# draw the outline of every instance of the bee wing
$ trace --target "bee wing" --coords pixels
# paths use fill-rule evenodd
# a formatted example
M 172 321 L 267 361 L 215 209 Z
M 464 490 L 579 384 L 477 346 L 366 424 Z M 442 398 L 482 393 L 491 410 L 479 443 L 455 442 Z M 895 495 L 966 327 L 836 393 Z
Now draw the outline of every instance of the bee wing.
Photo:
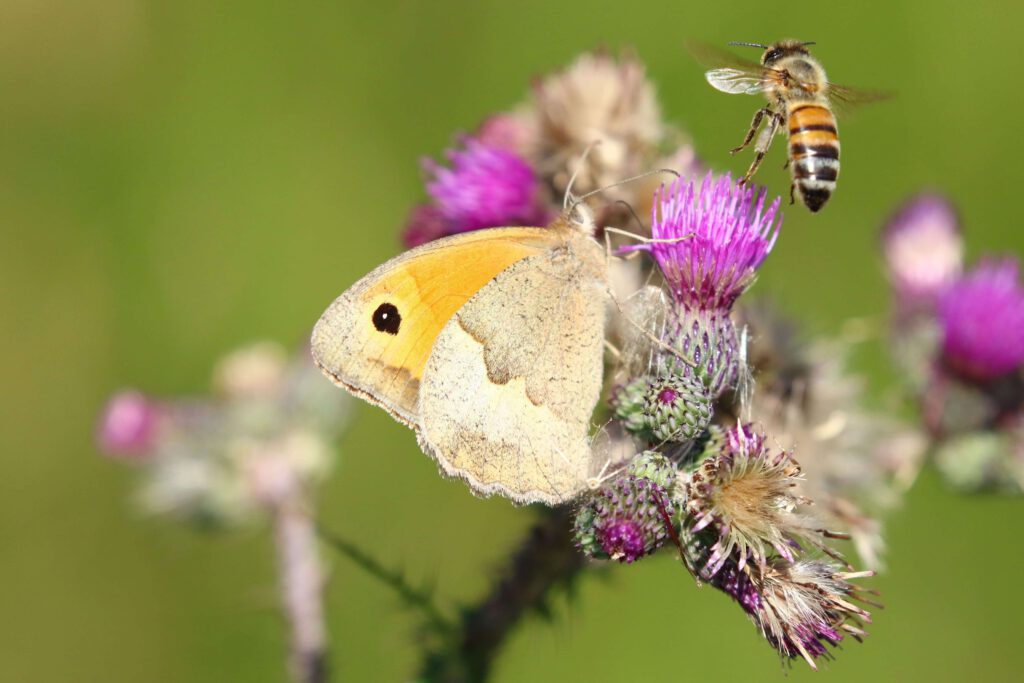
M 767 68 L 756 62 L 737 56 L 726 50 L 694 40 L 686 40 L 685 45 L 688 52 L 702 65 L 713 68 L 705 73 L 706 80 L 716 89 L 731 94 L 756 94 L 764 92 L 771 82 L 779 80 L 776 70 Z
M 693 56 L 696 61 L 706 67 L 712 68 L 721 67 L 733 67 L 751 73 L 759 73 L 763 67 L 757 62 L 740 57 L 724 49 L 698 41 L 688 40 L 684 42 L 686 50 Z
M 711 86 L 720 91 L 732 94 L 757 94 L 765 91 L 770 82 L 759 73 L 755 74 L 743 70 L 728 68 L 708 70 L 704 75 Z
M 828 83 L 827 88 L 828 97 L 836 107 L 844 111 L 849 111 L 857 107 L 882 101 L 892 98 L 895 93 L 884 91 L 859 89 Z

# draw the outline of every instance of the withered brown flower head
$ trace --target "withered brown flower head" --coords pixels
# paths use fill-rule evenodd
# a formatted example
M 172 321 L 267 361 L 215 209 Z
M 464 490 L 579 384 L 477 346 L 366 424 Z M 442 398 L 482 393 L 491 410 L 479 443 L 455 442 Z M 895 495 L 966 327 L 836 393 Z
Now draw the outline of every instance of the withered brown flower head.
M 784 447 L 797 449 L 805 475 L 798 483 L 797 492 L 815 501 L 815 515 L 831 528 L 850 534 L 861 560 L 872 568 L 880 567 L 884 544 L 876 514 L 898 503 L 900 492 L 913 482 L 921 463 L 925 443 L 922 435 L 886 414 L 868 409 L 863 382 L 848 369 L 852 341 L 840 339 L 803 342 L 794 326 L 764 303 L 744 307 L 739 318 L 748 327 L 750 343 L 748 357 L 754 365 L 757 386 L 745 414 L 756 420 Z
M 802 477 L 799 464 L 785 451 L 769 449 L 764 437 L 749 426 L 740 425 L 724 434 L 725 443 L 717 454 L 706 458 L 694 472 L 683 476 L 683 492 L 686 512 L 694 522 L 687 533 L 696 534 L 709 527 L 717 529 L 718 537 L 701 571 L 712 576 L 732 557 L 742 570 L 748 562 L 763 564 L 775 553 L 792 561 L 801 539 L 817 546 L 818 526 L 801 508 L 807 501 L 798 495 L 796 486 Z
M 573 189 L 578 195 L 605 186 L 650 169 L 644 164 L 653 159 L 663 134 L 661 113 L 653 85 L 647 80 L 643 64 L 630 54 L 616 58 L 604 52 L 582 54 L 573 64 L 538 81 L 533 87 L 533 113 L 536 119 L 534 146 L 529 155 L 540 175 L 558 196 L 564 193 L 574 172 L 577 174 Z M 625 198 L 619 193 L 609 192 L 609 199 Z M 585 161 L 582 154 L 593 145 Z
M 863 601 L 862 589 L 849 580 L 871 576 L 873 572 L 843 572 L 833 563 L 819 559 L 800 560 L 795 562 L 775 558 L 764 567 L 750 566 L 745 577 L 739 576 L 734 589 L 741 589 L 746 583 L 746 591 L 737 590 L 733 597 L 739 600 L 767 640 L 785 657 L 802 657 L 812 669 L 817 669 L 815 658 L 831 656 L 826 645 L 837 645 L 847 634 L 860 641 L 867 634 L 863 629 L 863 623 L 871 621 L 870 613 L 853 601 Z

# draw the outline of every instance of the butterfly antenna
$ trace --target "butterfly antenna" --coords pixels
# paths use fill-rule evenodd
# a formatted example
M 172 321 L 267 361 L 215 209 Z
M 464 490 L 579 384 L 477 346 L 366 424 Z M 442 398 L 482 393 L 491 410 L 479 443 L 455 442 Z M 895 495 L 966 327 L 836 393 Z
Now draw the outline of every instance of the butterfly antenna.
M 595 140 L 587 145 L 585 149 L 582 153 L 576 166 L 569 180 L 563 199 L 563 211 L 566 211 L 569 205 L 569 199 L 572 195 L 572 188 L 577 178 L 580 171 L 583 167 L 589 154 L 596 145 L 600 144 L 600 140 Z M 574 202 L 573 207 L 576 207 Z
M 650 171 L 629 177 L 611 184 L 598 188 L 576 198 L 572 204 L 566 209 L 566 213 L 571 216 L 577 207 L 590 197 L 610 189 L 617 187 L 658 174 L 667 173 L 679 178 L 681 174 L 673 169 L 663 168 Z
M 734 41 L 730 41 L 727 45 L 734 46 L 742 46 L 753 47 L 763 49 L 768 49 L 769 46 L 758 43 L 748 42 Z
M 624 200 L 620 199 L 615 201 L 615 204 L 620 204 L 626 208 L 629 212 L 641 231 L 645 227 L 642 222 L 638 215 L 631 204 Z

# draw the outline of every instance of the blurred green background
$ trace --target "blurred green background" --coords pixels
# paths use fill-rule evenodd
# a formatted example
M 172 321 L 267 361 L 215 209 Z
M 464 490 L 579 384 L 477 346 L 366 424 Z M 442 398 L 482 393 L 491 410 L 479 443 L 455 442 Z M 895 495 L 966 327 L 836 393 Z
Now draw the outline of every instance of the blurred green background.
M 836 82 L 898 91 L 898 98 L 842 120 L 843 174 L 836 196 L 820 216 L 788 208 L 781 241 L 757 285 L 818 332 L 833 332 L 849 316 L 881 317 L 887 299 L 874 244 L 880 220 L 909 192 L 927 186 L 950 192 L 965 216 L 970 252 L 1021 251 L 1024 241 L 1018 211 L 1024 136 L 1019 133 L 1022 5 L 1004 2 L 715 3 L 593 2 L 158 3 L 138 0 L 3 0 L 0 7 L 0 346 L 4 395 L 0 421 L 0 681 L 280 681 L 284 675 L 284 630 L 276 609 L 274 557 L 265 532 L 208 537 L 138 515 L 132 503 L 134 472 L 99 458 L 93 444 L 93 420 L 109 392 L 128 384 L 159 394 L 203 392 L 214 360 L 242 342 L 267 337 L 297 346 L 327 303 L 362 274 L 398 251 L 397 233 L 411 205 L 423 196 L 418 157 L 441 152 L 455 134 L 523 98 L 530 79 L 597 45 L 634 45 L 658 86 L 666 115 L 693 133 L 700 154 L 715 166 L 741 172 L 750 160 L 730 158 L 757 101 L 714 92 L 682 49 L 683 39 L 768 41 L 789 36 L 818 41 L 816 52 Z M 953 495 L 927 472 L 889 521 L 889 572 L 874 582 L 886 604 L 864 645 L 847 644 L 825 674 L 830 680 L 1010 680 L 1023 668 L 1021 575 L 1024 501 Z M 698 590 L 668 554 L 582 583 L 579 599 L 552 625 L 531 621 L 516 633 L 498 664 L 496 680 L 783 680 L 776 657 L 735 605 L 712 589 Z M 408 430 L 361 403 L 338 469 L 322 494 L 327 523 L 417 580 L 435 580 L 441 597 L 468 599 L 485 589 L 491 572 L 530 517 L 501 500 L 477 501 L 461 484 L 442 481 Z M 417 664 L 413 620 L 384 587 L 330 554 L 328 606 L 333 664 L 339 680 L 402 681 Z M 879 396 L 890 383 L 884 354 L 876 343 L 860 360 Z M 789 185 L 776 148 L 759 176 L 781 195 Z M 812 677 L 799 662 L 788 681 Z

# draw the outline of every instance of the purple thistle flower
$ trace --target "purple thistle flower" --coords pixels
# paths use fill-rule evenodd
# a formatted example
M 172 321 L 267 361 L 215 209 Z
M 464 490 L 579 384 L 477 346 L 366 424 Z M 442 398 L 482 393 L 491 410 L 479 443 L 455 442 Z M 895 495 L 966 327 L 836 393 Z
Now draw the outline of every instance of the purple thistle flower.
M 933 310 L 938 300 L 960 275 L 963 261 L 963 243 L 956 211 L 946 198 L 937 194 L 922 194 L 911 198 L 900 208 L 883 229 L 881 238 L 888 274 L 899 304 L 904 311 Z
M 778 198 L 765 210 L 766 190 L 735 184 L 729 173 L 717 179 L 709 172 L 698 188 L 694 182 L 680 178 L 667 187 L 662 186 L 656 195 L 652 218 L 652 235 L 656 242 L 638 247 L 652 252 L 677 302 L 688 309 L 728 311 L 754 278 L 756 271 L 773 247 L 781 224 Z
M 446 155 L 452 164 L 451 168 L 444 167 L 429 159 L 424 161 L 424 168 L 434 177 L 427 183 L 427 190 L 448 222 L 448 234 L 490 227 L 522 225 L 532 225 L 543 221 L 544 212 L 537 203 L 538 185 L 534 172 L 527 162 L 508 150 L 488 145 L 471 138 L 464 138 L 462 150 L 449 150 Z
M 984 260 L 949 289 L 939 302 L 939 314 L 943 335 L 943 357 L 947 366 L 958 374 L 970 380 L 985 381 L 997 378 L 1019 368 L 1024 361 L 1024 287 L 1020 284 L 1018 263 L 1012 257 L 1000 260 Z
M 113 456 L 135 459 L 142 459 L 150 453 L 156 442 L 157 431 L 161 410 L 159 404 L 140 392 L 132 390 L 125 390 L 114 395 L 107 404 L 98 424 L 97 441 L 101 450 Z

